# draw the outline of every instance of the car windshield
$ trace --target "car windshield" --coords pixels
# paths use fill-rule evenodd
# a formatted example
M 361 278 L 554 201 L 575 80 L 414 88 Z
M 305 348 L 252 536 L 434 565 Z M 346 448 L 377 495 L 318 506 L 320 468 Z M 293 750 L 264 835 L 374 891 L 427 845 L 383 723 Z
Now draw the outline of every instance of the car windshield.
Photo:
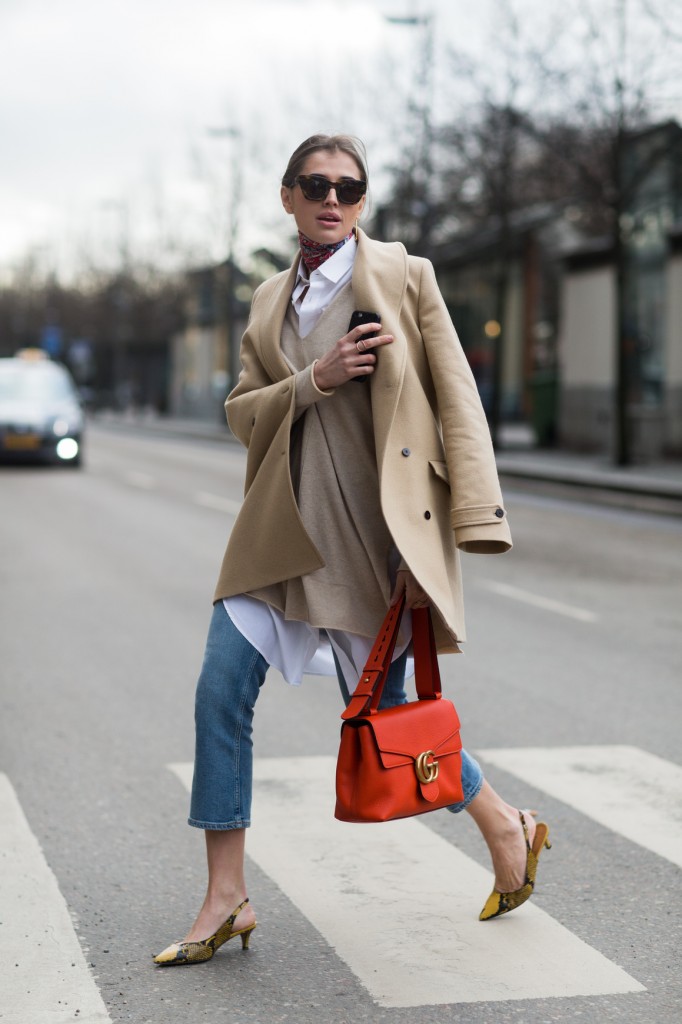
M 70 380 L 58 367 L 37 365 L 4 365 L 0 364 L 0 401 L 18 401 L 37 402 L 75 400 L 75 395 Z

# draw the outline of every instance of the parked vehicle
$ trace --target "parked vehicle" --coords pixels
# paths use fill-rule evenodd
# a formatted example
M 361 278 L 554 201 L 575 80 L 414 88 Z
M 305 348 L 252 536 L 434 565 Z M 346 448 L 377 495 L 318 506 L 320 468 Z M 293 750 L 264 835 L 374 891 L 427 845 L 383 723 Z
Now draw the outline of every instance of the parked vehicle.
M 84 414 L 76 387 L 68 371 L 62 366 L 51 361 L 37 350 L 24 350 L 14 358 L 0 358 L 0 461 L 33 461 L 77 466 L 81 465 L 84 425 Z

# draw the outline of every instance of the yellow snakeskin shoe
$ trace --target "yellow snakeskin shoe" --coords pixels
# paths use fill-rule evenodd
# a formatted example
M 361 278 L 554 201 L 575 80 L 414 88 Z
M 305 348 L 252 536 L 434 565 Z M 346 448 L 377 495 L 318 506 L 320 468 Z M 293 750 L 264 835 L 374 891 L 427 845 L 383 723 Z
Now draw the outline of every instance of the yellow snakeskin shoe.
M 518 811 L 524 835 L 527 850 L 526 873 L 524 885 L 512 892 L 500 892 L 493 890 L 479 916 L 479 920 L 484 921 L 500 916 L 517 908 L 527 901 L 531 896 L 534 890 L 539 855 L 543 848 L 551 849 L 551 845 L 548 838 L 549 830 L 548 825 L 542 822 L 537 823 L 532 848 L 529 841 L 528 830 L 522 811 Z
M 241 936 L 242 949 L 248 949 L 250 936 L 256 926 L 256 922 L 243 929 L 233 931 L 233 925 L 238 915 L 249 901 L 248 897 L 240 904 L 216 933 L 205 940 L 173 943 L 160 953 L 153 957 L 154 963 L 160 966 L 168 966 L 194 964 L 206 962 L 211 959 L 218 948 L 234 937 Z

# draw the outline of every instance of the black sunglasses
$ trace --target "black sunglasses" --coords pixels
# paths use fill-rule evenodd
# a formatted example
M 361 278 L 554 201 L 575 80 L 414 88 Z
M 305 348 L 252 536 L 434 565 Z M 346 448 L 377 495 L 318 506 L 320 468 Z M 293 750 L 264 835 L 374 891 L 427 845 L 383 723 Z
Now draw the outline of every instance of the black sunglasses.
M 356 205 L 367 191 L 367 182 L 350 178 L 334 182 L 321 175 L 300 175 L 295 178 L 293 185 L 298 184 L 305 198 L 311 201 L 322 201 L 326 199 L 331 189 L 334 188 L 338 201 L 345 205 Z

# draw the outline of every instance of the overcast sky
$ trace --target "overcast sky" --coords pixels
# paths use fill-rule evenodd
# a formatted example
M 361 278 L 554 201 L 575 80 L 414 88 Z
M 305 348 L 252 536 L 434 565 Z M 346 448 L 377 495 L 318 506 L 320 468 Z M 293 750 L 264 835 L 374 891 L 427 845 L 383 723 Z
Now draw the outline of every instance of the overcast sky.
M 440 43 L 455 35 L 482 37 L 488 0 L 429 0 L 428 5 L 402 0 L 75 0 L 0 0 L 0 268 L 5 268 L 29 248 L 42 261 L 70 262 L 79 249 L 113 247 L 124 233 L 138 246 L 143 236 L 172 243 L 188 239 L 216 257 L 227 231 L 217 214 L 227 206 L 230 161 L 238 144 L 243 163 L 246 204 L 240 234 L 244 242 L 260 231 L 265 239 L 269 223 L 285 223 L 277 208 L 278 181 L 290 152 L 303 137 L 319 129 L 355 131 L 367 140 L 370 161 L 379 162 L 387 111 L 396 103 L 396 76 L 413 81 L 424 29 L 390 25 L 383 16 L 431 12 Z M 364 88 L 365 69 L 387 69 L 369 95 Z M 210 127 L 238 128 L 242 139 L 210 138 Z
M 120 257 L 120 243 L 127 239 L 135 256 L 167 256 L 190 247 L 195 260 L 219 258 L 226 252 L 231 160 L 239 159 L 245 179 L 238 240 L 240 253 L 282 236 L 286 218 L 278 206 L 278 183 L 292 148 L 313 131 L 351 131 L 366 139 L 371 169 L 379 167 L 395 135 L 396 120 L 418 83 L 418 57 L 425 40 L 425 28 L 390 24 L 384 16 L 431 15 L 434 40 L 431 86 L 440 103 L 452 101 L 437 85 L 446 68 L 447 46 L 469 47 L 480 52 L 494 25 L 496 0 L 0 0 L 0 273 L 5 272 L 28 251 L 41 263 L 65 271 L 88 253 L 113 266 Z M 553 6 L 537 0 L 514 0 L 537 12 Z M 228 128 L 239 135 L 211 138 L 209 128 Z

